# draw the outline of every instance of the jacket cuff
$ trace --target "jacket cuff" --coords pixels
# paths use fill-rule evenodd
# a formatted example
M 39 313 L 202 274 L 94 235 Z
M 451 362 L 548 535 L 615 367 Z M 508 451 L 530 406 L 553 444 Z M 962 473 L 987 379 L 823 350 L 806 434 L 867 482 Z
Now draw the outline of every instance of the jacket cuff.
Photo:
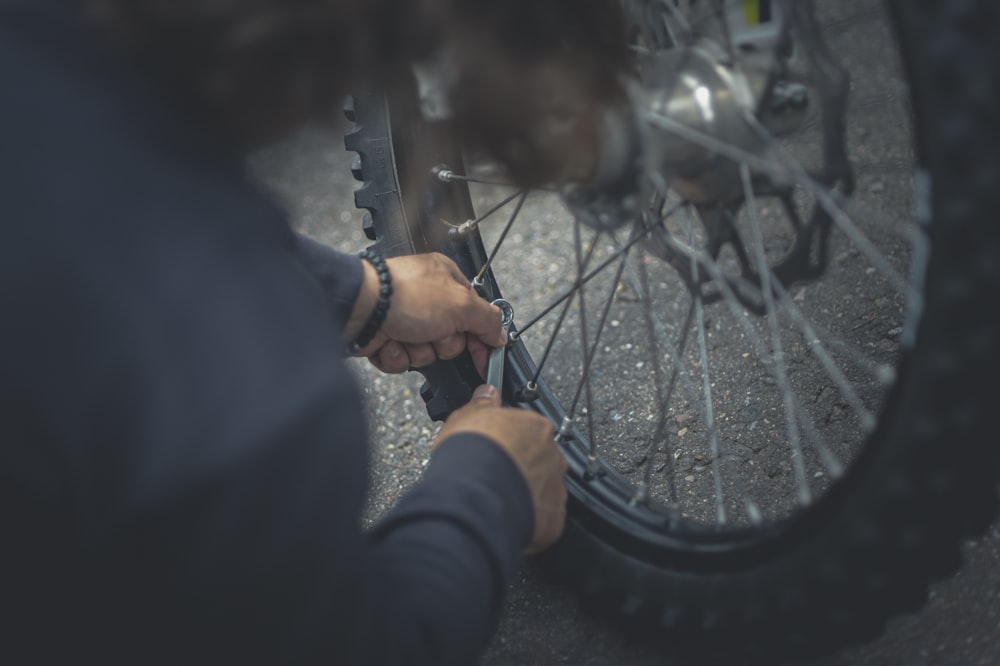
M 309 273 L 313 275 L 321 285 L 325 299 L 336 321 L 342 326 L 347 322 L 362 285 L 363 275 L 361 260 L 358 256 L 339 252 L 326 245 L 298 233 L 294 233 L 295 253 Z
M 471 434 L 460 434 L 448 438 L 438 446 L 422 479 L 374 530 L 375 538 L 403 524 L 424 519 L 448 520 L 457 524 L 487 552 L 500 580 L 501 589 L 507 585 L 521 564 L 522 552 L 529 542 L 534 530 L 534 510 L 528 485 L 513 459 L 495 442 L 483 436 Z

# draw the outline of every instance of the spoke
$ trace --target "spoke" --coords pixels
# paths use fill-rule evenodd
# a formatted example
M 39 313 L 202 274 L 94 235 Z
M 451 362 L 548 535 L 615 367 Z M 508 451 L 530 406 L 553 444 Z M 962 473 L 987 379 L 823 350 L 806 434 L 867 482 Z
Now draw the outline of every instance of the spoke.
M 600 264 L 590 272 L 575 282 L 572 287 L 562 294 L 551 303 L 540 313 L 517 331 L 517 337 L 522 336 L 524 332 L 533 326 L 546 316 L 562 303 L 576 294 L 577 290 L 581 288 L 591 280 L 602 272 L 609 266 L 628 252 L 631 247 L 647 236 L 648 231 L 637 235 L 615 253 Z
M 523 191 L 520 196 L 515 207 L 492 252 L 475 277 L 474 282 L 480 285 L 484 275 L 489 269 L 492 263 L 497 255 L 520 212 L 527 196 L 527 191 Z
M 776 154 L 782 158 L 783 163 L 776 163 L 685 125 L 666 116 L 649 112 L 646 117 L 650 123 L 683 138 L 769 176 L 781 182 L 791 182 L 799 185 L 815 196 L 818 203 L 838 227 L 889 281 L 909 299 L 916 296 L 915 291 L 853 222 L 829 190 L 815 180 L 783 152 L 772 137 L 770 141 Z M 745 114 L 746 120 L 756 127 L 763 129 L 751 114 Z
M 612 264 L 638 242 L 648 237 L 650 231 L 646 230 L 641 233 L 637 231 L 624 247 L 619 247 L 616 252 L 583 277 L 574 282 L 572 286 L 547 306 L 538 314 L 530 320 L 516 332 L 515 336 L 520 337 L 526 331 L 543 319 L 556 308 L 575 295 L 577 290 L 601 273 Z M 685 204 L 676 204 L 663 217 L 671 216 Z M 590 255 L 596 245 L 597 237 L 588 254 L 588 265 Z
M 725 0 L 714 0 L 713 6 L 718 24 L 720 25 L 727 54 L 731 62 L 736 62 L 736 55 L 734 50 L 732 37 L 729 22 L 726 18 L 725 4 Z
M 569 414 L 570 419 L 575 418 L 581 387 L 586 386 L 587 419 L 589 447 L 591 460 L 596 460 L 596 442 L 593 429 L 593 417 L 592 394 L 590 382 L 588 381 L 590 364 L 593 357 L 593 351 L 589 351 L 587 328 L 585 289 L 582 284 L 577 291 L 580 314 L 580 324 L 581 348 L 584 352 L 583 366 L 580 380 Z M 577 266 L 577 281 L 579 282 L 583 271 L 582 258 L 581 224 L 579 220 L 575 220 L 574 229 L 574 249 Z M 596 237 L 594 245 L 596 246 Z
M 687 44 L 694 42 L 694 35 L 691 26 L 686 17 L 676 5 L 670 0 L 661 0 L 662 5 L 666 8 L 666 12 L 670 14 L 672 19 L 676 24 L 682 34 L 682 43 Z
M 756 355 L 770 370 L 774 374 L 774 361 L 753 324 L 749 315 L 741 305 L 737 296 L 733 291 L 717 262 L 703 252 L 697 254 L 702 267 L 706 269 L 715 284 L 719 289 L 734 319 L 743 331 L 745 337 L 749 340 Z M 815 450 L 828 474 L 833 478 L 838 478 L 843 470 L 843 465 L 830 450 L 823 441 L 811 419 L 807 414 L 797 396 L 793 396 L 798 416 L 805 430 L 811 446 Z M 666 241 L 671 244 L 674 250 L 687 256 L 696 256 L 696 252 L 668 237 Z
M 772 353 L 774 360 L 775 377 L 782 395 L 786 417 L 787 434 L 792 452 L 793 466 L 799 489 L 799 502 L 804 505 L 811 502 L 811 490 L 807 481 L 793 394 L 787 376 L 784 355 L 771 280 L 772 274 L 768 266 L 764 248 L 764 240 L 758 215 L 756 202 L 750 179 L 750 168 L 744 164 L 739 168 L 754 240 L 754 244 L 766 309 L 766 319 L 769 325 L 772 339 Z
M 599 321 L 593 342 L 587 347 L 586 342 L 586 330 L 582 332 L 585 356 L 583 372 L 573 400 L 570 412 L 571 418 L 575 413 L 584 386 L 587 392 L 588 406 L 588 422 L 592 427 L 591 387 L 589 376 L 592 362 L 598 348 L 614 300 L 614 296 L 620 284 L 623 273 L 628 262 L 628 251 L 621 255 L 621 260 L 617 269 Z M 596 443 L 591 433 L 590 447 L 592 456 L 596 454 Z M 581 327 L 585 327 L 583 314 L 581 311 Z M 581 296 L 581 306 L 583 301 Z
M 874 428 L 876 421 L 874 414 L 864 406 L 856 392 L 826 350 L 821 339 L 817 335 L 810 323 L 801 312 L 778 281 L 774 280 L 772 285 L 786 311 L 805 337 L 809 349 L 817 358 L 829 377 L 833 380 L 839 390 L 861 420 L 863 428 L 866 434 L 871 432 Z
M 648 344 L 651 354 L 651 358 L 656 405 L 666 405 L 662 386 L 662 371 L 659 356 L 655 342 L 655 335 L 652 318 L 652 300 L 646 263 L 647 255 L 641 251 L 638 259 L 641 288 L 640 301 L 643 308 Z M 655 454 L 666 423 L 665 417 L 666 411 L 662 410 L 659 424 L 647 447 L 646 462 L 643 479 L 636 492 L 635 501 L 643 501 L 647 498 Z M 676 498 L 676 491 L 674 487 L 675 477 L 670 459 L 670 451 L 669 442 L 664 439 L 664 452 L 667 463 L 671 468 L 668 474 L 670 478 L 670 492 L 672 497 Z M 672 384 L 676 376 L 676 372 L 671 379 Z
M 668 417 L 668 408 L 677 385 L 677 381 L 680 376 L 680 365 L 678 361 L 674 366 L 666 393 L 658 402 L 660 418 L 653 436 L 650 441 L 647 466 L 644 475 L 644 482 L 648 488 L 651 480 L 652 468 L 651 460 L 655 451 L 656 443 L 663 437 L 664 451 L 669 474 L 671 500 L 676 503 L 678 499 L 677 495 L 676 470 L 673 457 L 669 448 L 669 438 L 665 436 Z M 686 353 L 688 337 L 695 312 L 693 299 L 687 311 L 678 348 L 680 354 Z M 651 310 L 647 308 L 648 333 L 650 338 L 650 344 L 657 367 L 659 357 L 655 323 Z M 662 393 L 657 382 L 657 394 Z
M 572 304 L 572 299 L 569 298 L 564 301 L 562 309 L 553 331 L 549 338 L 543 355 L 535 370 L 534 374 L 530 383 L 532 386 L 536 385 L 538 380 L 549 357 L 555 341 L 561 330 L 566 318 Z M 585 270 L 593 256 L 599 240 L 603 234 L 597 233 L 589 248 L 586 256 L 583 261 L 582 268 L 578 267 L 578 273 Z M 523 333 L 523 328 L 519 333 Z
M 702 388 L 705 404 L 705 419 L 708 430 L 715 488 L 717 523 L 725 524 L 727 519 L 722 487 L 721 474 L 722 461 L 720 454 L 720 446 L 717 425 L 715 421 L 709 366 L 704 315 L 701 291 L 699 285 L 698 261 L 692 260 L 692 269 L 694 284 L 692 295 L 698 335 L 698 342 L 702 381 Z M 694 242 L 693 226 L 688 215 L 687 222 L 690 242 Z
M 516 199 L 525 197 L 527 193 L 526 191 L 518 191 L 505 198 L 488 210 L 487 212 L 462 226 L 463 228 L 466 226 L 473 228 Z
M 896 379 L 896 369 L 890 364 L 876 362 L 853 344 L 843 340 L 817 323 L 812 321 L 811 325 L 814 331 L 816 339 L 822 341 L 825 346 L 830 348 L 853 364 L 855 368 L 864 372 L 876 380 L 884 387 L 889 386 Z M 783 301 L 787 296 L 781 296 Z M 797 316 L 790 312 L 793 318 Z
M 447 183 L 456 181 L 502 187 L 520 188 L 521 186 L 507 181 L 493 180 L 470 176 L 456 173 L 448 169 L 443 169 L 437 172 L 437 178 L 441 181 Z M 546 191 L 553 192 L 557 191 L 555 187 L 536 186 L 531 189 L 542 191 Z
M 680 381 L 680 385 L 688 402 L 697 410 L 703 420 L 707 420 L 700 390 L 682 364 L 682 359 L 686 349 L 689 331 L 693 328 L 694 306 L 692 301 L 686 317 L 679 347 L 673 344 L 663 319 L 655 313 L 651 312 L 653 328 L 658 340 L 657 345 L 662 347 L 674 368 L 674 373 Z M 632 266 L 628 265 L 630 282 L 638 293 L 641 289 L 640 279 Z M 673 389 L 668 392 L 668 399 Z M 663 405 L 663 410 L 666 410 L 667 405 Z

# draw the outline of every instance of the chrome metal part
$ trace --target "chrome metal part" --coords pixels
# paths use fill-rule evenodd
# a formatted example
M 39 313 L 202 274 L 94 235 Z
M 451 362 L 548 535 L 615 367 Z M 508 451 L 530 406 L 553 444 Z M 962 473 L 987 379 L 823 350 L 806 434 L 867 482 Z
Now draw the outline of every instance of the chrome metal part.
M 506 353 L 506 347 L 496 347 L 490 353 L 487 368 L 487 374 L 486 379 L 488 383 L 502 393 L 503 385 L 504 366 Z M 491 303 L 501 309 L 502 315 L 502 320 L 501 324 L 504 329 L 509 330 L 513 323 L 513 308 L 509 302 L 503 299 L 496 299 Z
M 767 3 L 766 13 L 759 5 L 735 2 L 720 4 L 684 1 L 683 6 L 668 0 L 627 0 L 626 6 L 641 34 L 639 44 L 638 81 L 629 89 L 634 115 L 621 114 L 605 119 L 598 176 L 590 182 L 565 185 L 562 197 L 577 218 L 594 229 L 612 230 L 637 219 L 650 194 L 649 176 L 668 183 L 682 198 L 696 204 L 712 204 L 740 199 L 740 178 L 732 161 L 710 150 L 692 136 L 703 136 L 761 157 L 767 156 L 768 144 L 761 136 L 760 125 L 777 136 L 801 124 L 809 98 L 804 86 L 780 80 L 788 58 L 785 9 L 781 3 Z M 691 26 L 698 25 L 698 37 L 694 36 Z
M 647 170 L 661 174 L 682 197 L 695 203 L 709 203 L 731 198 L 739 192 L 739 176 L 732 161 L 721 157 L 671 127 L 679 125 L 693 133 L 706 136 L 754 154 L 761 153 L 767 144 L 746 117 L 754 114 L 767 87 L 768 74 L 732 66 L 727 51 L 712 41 L 703 40 L 694 46 L 667 50 L 656 54 L 641 90 L 635 93 L 636 107 L 646 114 L 646 122 L 639 122 L 645 133 L 644 143 Z
M 531 402 L 538 399 L 540 395 L 537 383 L 533 381 L 530 381 L 515 393 L 515 400 L 522 403 Z

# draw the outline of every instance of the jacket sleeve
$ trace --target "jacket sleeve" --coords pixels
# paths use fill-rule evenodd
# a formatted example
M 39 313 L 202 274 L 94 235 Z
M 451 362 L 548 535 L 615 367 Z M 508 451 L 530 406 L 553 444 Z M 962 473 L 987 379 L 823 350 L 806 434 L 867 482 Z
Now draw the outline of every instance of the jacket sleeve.
M 356 656 L 350 663 L 469 664 L 487 643 L 495 627 L 505 590 L 520 561 L 520 551 L 526 546 L 532 531 L 533 512 L 526 484 L 511 459 L 496 444 L 478 437 L 459 436 L 441 444 L 422 480 L 375 529 L 371 536 L 371 559 L 366 571 L 369 589 L 386 590 L 383 595 L 363 595 L 359 615 L 366 630 L 354 647 Z M 393 627 L 387 636 L 376 628 Z
M 25 594 L 52 629 L 51 608 L 58 607 L 77 642 L 48 643 L 45 649 L 87 651 L 109 663 L 179 663 L 468 664 L 487 644 L 508 585 L 532 530 L 530 495 L 513 461 L 493 441 L 462 436 L 442 443 L 417 485 L 370 534 L 360 527 L 368 475 L 365 413 L 356 384 L 329 340 L 339 334 L 325 305 L 326 296 L 299 266 L 294 252 L 269 250 L 250 241 L 244 217 L 241 243 L 202 237 L 195 244 L 179 238 L 176 225 L 150 243 L 148 230 L 137 229 L 116 244 L 148 249 L 122 258 L 82 252 L 70 243 L 57 271 L 43 272 L 43 258 L 24 256 L 24 268 L 45 281 L 10 302 L 22 336 L 15 374 L 32 379 L 37 392 L 17 399 L 47 405 L 44 420 L 55 428 L 32 447 L 54 451 L 67 482 L 52 486 L 64 499 L 65 520 L 80 537 L 58 551 L 44 569 L 19 571 Z M 52 505 L 39 484 L 5 488 L 9 504 L 28 516 L 32 503 Z M 50 567 L 72 572 L 72 589 L 53 583 Z M 37 562 L 30 541 L 11 537 L 25 548 L 23 562 Z M 37 376 L 38 367 L 60 368 L 58 373 Z
M 357 256 L 339 252 L 328 246 L 296 232 L 293 236 L 294 249 L 302 264 L 319 283 L 323 290 L 326 302 L 332 313 L 335 320 L 339 322 L 346 322 L 359 292 L 362 280 L 361 259 Z

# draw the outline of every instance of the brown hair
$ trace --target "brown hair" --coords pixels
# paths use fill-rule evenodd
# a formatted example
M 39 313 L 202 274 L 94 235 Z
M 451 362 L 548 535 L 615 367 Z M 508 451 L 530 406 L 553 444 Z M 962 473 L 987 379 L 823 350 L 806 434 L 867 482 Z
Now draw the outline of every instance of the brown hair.
M 430 30 L 434 5 L 443 5 L 445 0 L 416 0 L 408 2 L 393 0 L 80 0 L 90 15 L 132 53 L 205 102 L 246 142 L 267 138 L 303 120 L 326 112 L 353 83 L 378 76 L 390 65 L 418 55 L 432 41 Z
M 614 76 L 623 59 L 619 0 L 81 0 L 94 18 L 133 51 L 207 103 L 244 142 L 267 138 L 303 120 L 328 112 L 349 87 L 370 80 L 388 80 L 390 72 L 431 53 L 447 36 L 459 44 L 465 66 L 460 125 L 472 136 L 481 130 L 494 155 L 524 139 L 522 129 L 541 113 L 539 91 L 555 78 L 562 80 L 560 106 L 579 104 L 574 95 L 592 99 L 615 87 Z M 540 73 L 521 77 L 517 72 L 541 63 Z

